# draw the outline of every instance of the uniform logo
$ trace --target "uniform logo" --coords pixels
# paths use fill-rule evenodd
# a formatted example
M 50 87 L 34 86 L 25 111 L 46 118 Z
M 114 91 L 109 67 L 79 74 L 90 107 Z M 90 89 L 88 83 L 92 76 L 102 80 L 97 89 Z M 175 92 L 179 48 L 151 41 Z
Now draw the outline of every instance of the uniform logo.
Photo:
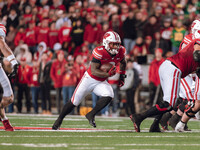
M 101 48 L 98 48 L 98 50 L 103 50 L 102 46 Z

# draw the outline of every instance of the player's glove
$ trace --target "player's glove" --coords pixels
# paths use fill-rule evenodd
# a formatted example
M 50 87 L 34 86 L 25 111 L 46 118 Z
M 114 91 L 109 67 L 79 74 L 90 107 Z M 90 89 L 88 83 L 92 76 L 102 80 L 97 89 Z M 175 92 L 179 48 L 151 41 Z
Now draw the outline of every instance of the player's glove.
M 109 78 L 110 77 L 116 74 L 116 67 L 113 65 L 111 69 L 110 69 L 108 73 L 109 74 Z
M 196 73 L 199 79 L 200 77 L 200 67 L 197 67 L 196 69 Z
M 7 76 L 10 78 L 14 78 L 17 74 L 19 66 L 19 64 L 15 64 L 13 67 L 13 69 L 12 73 L 11 73 Z
M 125 71 L 120 71 L 120 76 L 118 84 L 119 87 L 122 87 L 124 85 L 124 81 L 126 77 Z

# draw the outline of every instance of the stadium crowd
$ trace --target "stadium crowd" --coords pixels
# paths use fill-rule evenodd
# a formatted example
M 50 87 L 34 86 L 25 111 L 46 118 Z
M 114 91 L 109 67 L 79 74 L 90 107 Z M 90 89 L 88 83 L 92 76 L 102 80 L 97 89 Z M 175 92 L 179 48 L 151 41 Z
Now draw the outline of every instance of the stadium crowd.
M 18 109 L 13 111 L 13 105 L 9 106 L 8 111 L 22 113 L 22 107 L 23 93 L 25 95 L 27 114 L 31 109 L 32 105 L 35 113 L 38 113 L 38 99 L 40 96 L 42 111 L 43 114 L 51 114 L 52 110 L 51 102 L 55 101 L 58 113 L 60 113 L 61 105 L 64 104 L 71 98 L 76 86 L 87 68 L 90 61 L 90 56 L 92 51 L 96 46 L 101 45 L 103 34 L 111 30 L 118 32 L 122 40 L 122 44 L 126 48 L 128 61 L 127 70 L 131 75 L 127 77 L 124 87 L 118 89 L 117 83 L 119 76 L 109 77 L 109 82 L 116 93 L 112 105 L 112 112 L 116 113 L 119 108 L 119 99 L 124 99 L 119 97 L 119 90 L 124 91 L 127 96 L 125 108 L 127 115 L 135 113 L 133 100 L 129 97 L 138 97 L 133 94 L 138 93 L 138 89 L 141 85 L 142 75 L 142 71 L 138 63 L 147 63 L 147 56 L 151 54 L 156 56 L 150 65 L 149 76 L 150 96 L 150 100 L 149 104 L 152 105 L 155 94 L 155 89 L 159 84 L 158 74 L 152 73 L 158 70 L 159 66 L 165 57 L 169 57 L 178 52 L 179 46 L 185 35 L 190 32 L 190 26 L 193 20 L 200 18 L 200 2 L 196 0 L 104 0 L 9 0 L 4 0 L 0 2 L 0 23 L 4 24 L 7 30 L 7 35 L 5 39 L 9 46 L 13 51 L 20 64 L 16 80 L 11 79 L 12 86 L 17 96 L 15 103 Z M 55 87 L 56 97 L 53 101 L 51 94 L 51 84 Z M 92 95 L 94 104 L 97 99 L 95 95 Z M 105 108 L 102 113 L 107 113 L 109 108 Z

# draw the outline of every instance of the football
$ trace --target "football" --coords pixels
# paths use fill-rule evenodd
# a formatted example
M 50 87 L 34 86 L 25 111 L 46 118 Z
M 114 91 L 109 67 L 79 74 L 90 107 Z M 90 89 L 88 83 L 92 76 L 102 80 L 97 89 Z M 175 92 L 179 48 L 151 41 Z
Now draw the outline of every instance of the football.
M 102 70 L 103 72 L 107 72 L 114 66 L 112 64 L 108 63 L 101 65 L 100 70 Z

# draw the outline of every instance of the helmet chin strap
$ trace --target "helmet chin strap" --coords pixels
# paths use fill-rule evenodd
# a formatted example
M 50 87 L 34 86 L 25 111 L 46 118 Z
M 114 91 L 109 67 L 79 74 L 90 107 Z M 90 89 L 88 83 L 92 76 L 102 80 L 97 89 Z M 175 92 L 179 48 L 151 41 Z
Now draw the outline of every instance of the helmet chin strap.
M 117 49 L 114 49 L 110 50 L 110 52 L 113 56 L 114 55 L 118 54 L 118 50 Z

